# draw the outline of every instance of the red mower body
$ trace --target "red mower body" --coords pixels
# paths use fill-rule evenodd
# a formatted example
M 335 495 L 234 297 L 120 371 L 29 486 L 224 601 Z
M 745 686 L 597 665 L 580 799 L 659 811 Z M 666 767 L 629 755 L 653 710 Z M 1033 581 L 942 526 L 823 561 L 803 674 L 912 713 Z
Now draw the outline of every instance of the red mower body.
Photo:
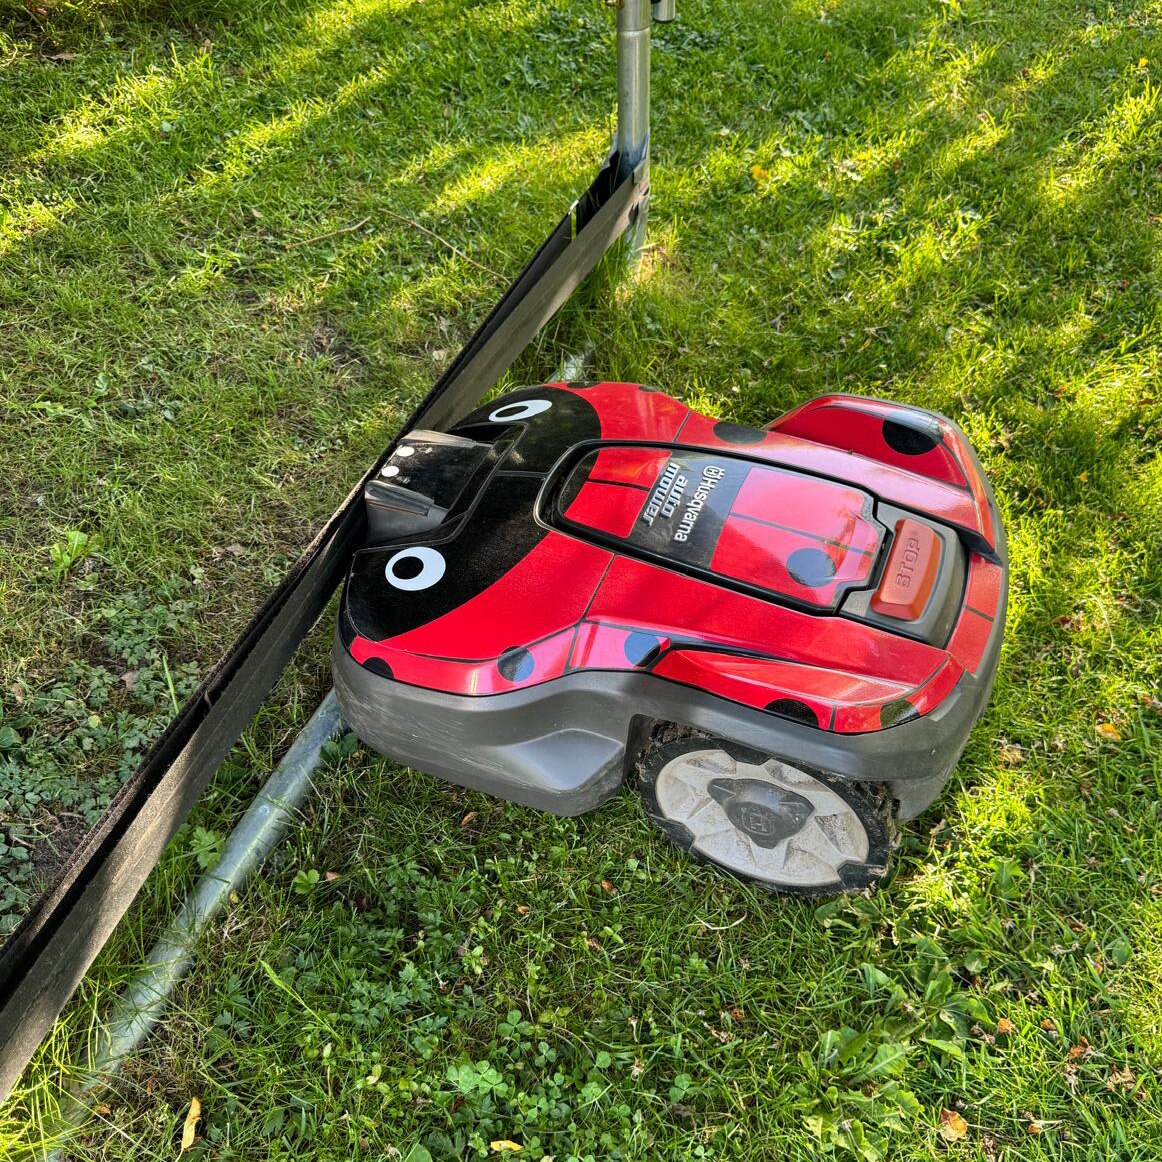
M 335 656 L 337 685 L 346 716 L 371 745 L 423 769 L 564 814 L 586 809 L 615 791 L 643 736 L 662 721 L 704 729 L 853 779 L 889 782 L 906 818 L 926 805 L 944 782 L 991 688 L 1006 608 L 1005 548 L 998 512 L 968 440 L 955 424 L 933 413 L 882 401 L 833 394 L 813 400 L 761 430 L 713 420 L 660 391 L 628 383 L 538 385 L 488 403 L 448 434 L 414 432 L 405 437 L 367 497 L 371 543 L 354 558 L 343 598 Z

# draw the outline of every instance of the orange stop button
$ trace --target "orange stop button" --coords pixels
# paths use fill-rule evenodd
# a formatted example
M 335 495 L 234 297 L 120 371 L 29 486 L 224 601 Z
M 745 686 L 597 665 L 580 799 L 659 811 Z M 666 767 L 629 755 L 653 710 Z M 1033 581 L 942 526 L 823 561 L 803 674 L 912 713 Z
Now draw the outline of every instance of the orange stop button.
M 943 545 L 939 536 L 931 527 L 905 517 L 896 523 L 894 539 L 882 581 L 870 603 L 871 609 L 880 614 L 902 620 L 915 621 L 922 615 L 939 572 Z

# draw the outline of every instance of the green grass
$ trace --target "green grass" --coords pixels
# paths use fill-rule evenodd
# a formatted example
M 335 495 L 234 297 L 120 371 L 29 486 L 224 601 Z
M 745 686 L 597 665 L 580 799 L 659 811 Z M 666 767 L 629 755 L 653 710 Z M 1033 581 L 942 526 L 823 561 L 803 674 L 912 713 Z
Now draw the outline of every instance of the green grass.
M 880 394 L 941 409 L 965 425 L 997 487 L 1013 551 L 1010 626 L 994 701 L 941 802 L 907 830 L 894 880 L 877 894 L 817 908 L 764 896 L 686 863 L 650 831 L 630 796 L 568 823 L 445 787 L 361 753 L 336 751 L 298 830 L 213 930 L 164 1030 L 134 1058 L 70 1153 L 75 1159 L 172 1157 L 191 1096 L 203 1102 L 198 1154 L 211 1158 L 473 1158 L 508 1138 L 529 1158 L 773 1158 L 1156 1159 L 1162 1156 L 1162 760 L 1162 396 L 1159 381 L 1162 287 L 1162 6 L 1049 0 L 825 0 L 821 3 L 697 0 L 656 38 L 652 247 L 640 273 L 567 308 L 511 378 L 534 383 L 589 345 L 594 374 L 659 383 L 713 414 L 759 423 L 822 390 Z M 13 920 L 194 677 L 214 660 L 585 183 L 609 140 L 612 14 L 594 1 L 453 4 L 452 0 L 278 0 L 146 6 L 50 0 L 0 8 L 0 400 L 6 497 L 0 508 L 0 821 L 6 829 L 0 916 Z M 318 632 L 228 765 L 0 1118 L 0 1154 L 18 1156 L 49 1135 L 62 1084 L 93 1021 L 326 685 L 325 632 Z M 942 1109 L 966 1119 L 961 1141 L 940 1136 Z

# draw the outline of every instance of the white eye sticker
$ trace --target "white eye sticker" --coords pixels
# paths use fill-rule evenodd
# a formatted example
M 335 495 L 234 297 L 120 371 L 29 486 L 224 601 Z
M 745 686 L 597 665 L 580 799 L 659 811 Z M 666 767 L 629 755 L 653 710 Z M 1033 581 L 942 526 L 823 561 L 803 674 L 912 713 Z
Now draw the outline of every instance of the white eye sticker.
M 496 423 L 507 423 L 525 420 L 542 413 L 552 407 L 552 402 L 548 400 L 535 399 L 510 403 L 497 408 L 488 417 L 488 421 Z
M 410 591 L 424 590 L 436 584 L 445 574 L 446 562 L 441 553 L 432 548 L 420 546 L 402 550 L 393 555 L 388 561 L 385 568 L 386 579 L 390 585 L 399 590 Z

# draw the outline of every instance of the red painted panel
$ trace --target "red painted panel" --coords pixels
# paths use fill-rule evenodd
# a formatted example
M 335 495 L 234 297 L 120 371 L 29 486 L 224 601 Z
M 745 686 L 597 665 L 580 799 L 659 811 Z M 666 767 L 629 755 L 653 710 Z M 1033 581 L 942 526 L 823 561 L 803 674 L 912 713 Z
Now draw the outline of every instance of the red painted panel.
M 651 490 L 670 455 L 665 450 L 628 447 L 603 448 L 597 455 L 589 474 L 593 481 L 607 481 L 634 485 Z
M 645 391 L 636 386 L 613 383 L 603 383 L 594 387 L 574 391 L 597 410 L 601 426 L 601 438 L 607 440 L 623 439 L 672 440 L 690 411 L 686 405 L 661 392 Z
M 979 669 L 994 623 L 966 608 L 962 613 L 948 645 L 949 653 L 966 669 L 975 674 Z
M 639 631 L 584 621 L 580 625 L 568 665 L 574 668 L 609 669 L 633 669 L 635 664 L 626 653 L 629 640 Z M 658 639 L 658 648 L 667 649 L 671 640 L 663 637 Z
M 755 467 L 749 471 L 731 509 L 731 513 L 773 523 L 864 552 L 874 552 L 882 538 L 879 529 L 868 519 L 872 511 L 872 499 L 868 494 L 853 488 L 812 477 L 765 467 Z
M 628 536 L 649 494 L 641 490 L 623 485 L 601 483 L 590 480 L 584 484 L 564 514 L 566 518 L 584 526 L 619 537 Z
M 881 708 L 886 703 L 878 702 L 837 708 L 833 728 L 836 733 L 847 734 L 854 734 L 875 732 L 881 730 Z
M 589 619 L 638 626 L 672 638 L 688 634 L 691 624 L 696 624 L 701 639 L 739 648 L 761 649 L 790 660 L 916 686 L 934 672 L 944 656 L 942 650 L 846 619 L 828 618 L 778 606 L 768 600 L 743 595 L 643 562 L 618 556 L 610 568 L 587 615 Z
M 497 657 L 506 649 L 539 640 L 576 623 L 580 619 L 612 555 L 607 550 L 552 531 L 499 580 L 457 608 L 416 629 L 390 640 L 393 645 L 410 651 L 442 657 Z
M 374 643 L 358 637 L 351 647 L 352 656 L 361 663 L 369 657 L 381 657 L 390 667 L 394 679 L 411 685 L 463 695 L 486 695 L 538 684 L 560 676 L 564 673 L 575 631 L 570 629 L 529 647 L 533 662 L 533 670 L 522 681 L 509 681 L 501 675 L 495 659 L 482 661 L 460 661 L 434 658 L 399 649 L 388 643 Z
M 980 526 L 982 535 L 990 547 L 996 548 L 996 534 L 992 511 L 985 483 L 981 475 L 975 468 L 970 447 L 957 431 L 952 431 L 946 438 L 952 447 L 957 450 L 957 454 L 966 471 L 969 487 L 979 512 Z
M 562 632 L 526 647 L 534 660 L 533 672 L 521 680 L 511 681 L 502 676 L 494 663 L 486 669 L 494 690 L 500 691 L 537 684 L 560 676 L 565 672 L 569 655 L 575 636 L 575 627 L 570 627 Z
M 975 554 L 971 554 L 965 599 L 964 604 L 995 619 L 999 612 L 1001 590 L 1003 581 L 1003 568 Z
M 878 681 L 835 669 L 820 669 L 777 661 L 718 654 L 705 651 L 678 651 L 666 655 L 653 669 L 654 673 L 694 686 L 704 687 L 732 699 L 761 709 L 782 698 L 802 701 L 817 712 L 821 726 L 826 728 L 830 720 L 832 707 L 874 701 L 878 704 L 900 698 L 908 688 L 897 683 Z
M 831 717 L 831 706 L 824 698 L 799 689 L 792 679 L 780 683 L 775 673 L 769 669 L 773 664 L 697 651 L 676 651 L 663 658 L 652 670 L 656 675 L 762 710 L 771 702 L 783 697 L 792 698 L 809 708 L 815 715 L 817 726 L 826 730 Z
M 869 577 L 875 559 L 868 554 L 852 552 L 833 544 L 753 520 L 730 518 L 725 523 L 711 560 L 713 572 L 829 609 L 835 606 L 839 584 L 864 581 Z M 830 561 L 835 573 L 828 582 L 814 586 L 805 584 L 795 578 L 788 569 L 788 560 L 799 550 L 807 550 Z
M 936 674 L 917 690 L 907 693 L 906 698 L 920 715 L 928 714 L 940 706 L 951 692 L 964 673 L 963 668 L 951 659 L 947 659 Z M 881 714 L 883 707 L 896 699 L 890 698 L 855 706 L 840 707 L 837 711 L 833 729 L 838 733 L 862 733 L 882 729 Z
M 911 695 L 911 699 L 921 715 L 930 713 L 943 703 L 953 690 L 964 674 L 964 668 L 954 660 L 949 658 L 947 664 L 927 683 Z
M 785 434 L 813 441 L 865 456 L 963 488 L 966 484 L 966 476 L 946 442 L 920 455 L 906 455 L 890 447 L 883 437 L 883 422 L 894 415 L 906 415 L 911 409 L 857 402 L 841 398 L 842 402 L 828 402 L 818 406 L 805 406 L 777 422 L 777 430 Z M 944 437 L 947 442 L 948 433 L 945 429 Z
M 755 451 L 766 443 L 766 436 L 756 442 L 742 443 L 722 439 L 714 430 L 721 422 L 697 412 L 691 411 L 678 440 L 681 445 L 694 445 L 727 451 L 744 456 L 760 455 Z
M 742 446 L 730 444 L 713 435 L 714 420 L 692 413 L 679 438 L 680 444 L 725 449 L 754 458 L 766 460 L 788 468 L 799 468 L 849 483 L 885 501 L 916 510 L 939 520 L 980 534 L 992 544 L 991 518 L 986 510 L 981 512 L 972 492 L 869 458 L 784 434 L 779 429 L 768 431 L 761 442 Z

